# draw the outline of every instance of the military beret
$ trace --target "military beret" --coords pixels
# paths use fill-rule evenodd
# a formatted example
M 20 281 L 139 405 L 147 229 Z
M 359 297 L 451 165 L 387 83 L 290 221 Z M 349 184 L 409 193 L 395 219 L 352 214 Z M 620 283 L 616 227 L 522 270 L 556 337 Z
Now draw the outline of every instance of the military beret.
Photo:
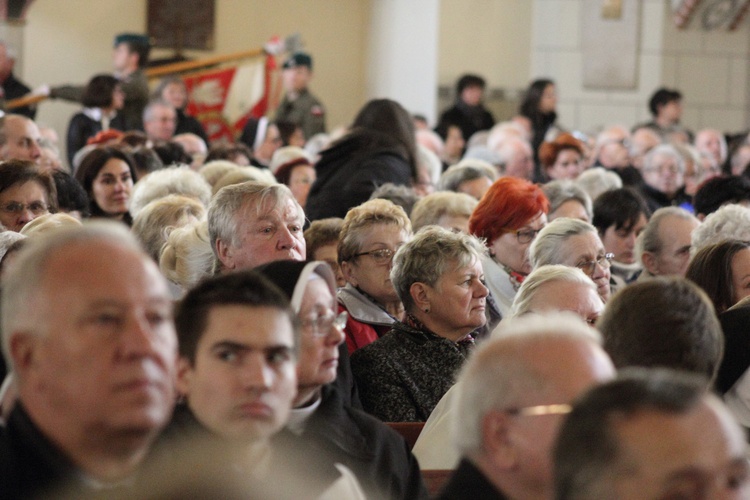
M 122 33 L 115 36 L 114 41 L 114 47 L 116 47 L 122 43 L 127 43 L 135 45 L 146 46 L 146 47 L 150 46 L 150 41 L 148 36 L 140 34 L 130 33 Z
M 283 69 L 287 69 L 294 68 L 300 66 L 305 66 L 312 71 L 312 59 L 310 55 L 306 53 L 301 52 L 297 52 L 292 55 L 285 61 L 283 65 Z

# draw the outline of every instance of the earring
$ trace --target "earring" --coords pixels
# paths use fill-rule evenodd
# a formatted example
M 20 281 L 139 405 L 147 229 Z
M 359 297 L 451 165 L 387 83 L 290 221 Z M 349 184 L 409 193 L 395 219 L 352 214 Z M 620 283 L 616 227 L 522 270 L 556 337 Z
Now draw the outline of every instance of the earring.
M 429 308 L 425 308 L 424 311 L 425 313 L 429 313 L 430 311 L 430 309 Z

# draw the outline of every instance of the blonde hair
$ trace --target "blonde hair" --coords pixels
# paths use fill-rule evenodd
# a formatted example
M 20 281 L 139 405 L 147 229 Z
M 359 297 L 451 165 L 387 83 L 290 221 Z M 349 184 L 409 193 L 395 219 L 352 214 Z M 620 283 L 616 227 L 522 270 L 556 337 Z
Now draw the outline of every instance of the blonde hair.
M 212 194 L 215 195 L 221 188 L 232 185 L 238 184 L 249 181 L 272 183 L 276 183 L 276 179 L 272 175 L 268 176 L 261 170 L 256 167 L 247 166 L 245 167 L 238 167 L 227 172 L 218 179 L 214 184 L 212 188 Z
M 189 197 L 178 195 L 169 195 L 163 198 L 153 201 L 143 208 L 133 222 L 132 231 L 144 246 L 147 252 L 154 260 L 158 262 L 161 250 L 167 239 L 168 234 L 172 229 L 186 225 L 194 219 L 202 220 L 206 218 L 206 208 L 199 201 Z
M 214 160 L 203 165 L 198 171 L 198 172 L 209 184 L 212 188 L 219 179 L 230 171 L 240 168 L 239 165 L 227 160 Z
M 412 210 L 411 215 L 412 228 L 416 232 L 424 226 L 438 224 L 439 219 L 445 215 L 452 216 L 465 216 L 468 220 L 479 201 L 466 193 L 458 193 L 450 191 L 443 191 L 430 194 L 417 201 Z
M 360 251 L 362 239 L 366 231 L 376 224 L 393 224 L 410 235 L 412 231 L 411 223 L 403 208 L 385 199 L 373 199 L 349 210 L 345 217 L 343 226 L 340 233 L 338 249 L 338 263 L 352 259 L 354 255 Z
M 77 227 L 82 225 L 81 221 L 65 213 L 56 213 L 52 214 L 45 214 L 36 218 L 29 222 L 20 230 L 20 234 L 29 237 L 47 232 L 54 229 L 61 228 Z
M 216 261 L 210 243 L 207 222 L 203 220 L 199 222 L 193 222 L 181 227 L 173 229 L 169 234 L 163 247 L 159 259 L 159 267 L 166 278 L 186 290 L 191 288 L 204 278 L 214 274 Z

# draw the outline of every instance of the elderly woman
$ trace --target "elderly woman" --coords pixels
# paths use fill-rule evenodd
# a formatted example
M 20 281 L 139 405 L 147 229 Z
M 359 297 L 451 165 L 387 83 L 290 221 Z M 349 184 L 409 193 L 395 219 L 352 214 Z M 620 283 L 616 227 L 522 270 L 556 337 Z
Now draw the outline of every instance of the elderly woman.
M 143 245 L 149 255 L 158 263 L 161 251 L 171 230 L 188 225 L 191 223 L 206 219 L 206 208 L 201 202 L 193 198 L 180 195 L 168 195 L 162 198 L 156 199 L 144 207 L 133 220 L 132 231 Z
M 421 199 L 415 204 L 410 216 L 414 232 L 428 225 L 437 225 L 450 230 L 463 232 L 469 234 L 469 218 L 479 202 L 475 198 L 467 194 L 448 191 L 444 191 L 428 195 Z
M 583 155 L 584 150 L 581 142 L 570 134 L 564 133 L 557 136 L 554 140 L 543 142 L 539 148 L 538 157 L 543 168 L 543 172 L 548 179 L 555 180 L 559 180 L 563 179 L 572 180 L 576 179 L 584 170 Z
M 592 201 L 588 194 L 571 180 L 554 180 L 543 185 L 542 189 L 549 201 L 550 205 L 548 219 L 550 221 L 560 217 L 565 217 L 576 218 L 587 222 L 591 222 L 593 215 Z
M 605 304 L 611 295 L 610 270 L 611 262 L 613 255 L 606 252 L 595 227 L 581 220 L 568 218 L 560 218 L 553 221 L 541 230 L 535 241 L 531 245 L 529 251 L 532 267 L 536 269 L 544 265 L 558 264 L 581 269 L 597 286 L 597 291 Z
M 508 317 L 514 297 L 524 278 L 532 269 L 528 257 L 528 248 L 538 233 L 546 224 L 549 203 L 541 188 L 523 179 L 506 177 L 495 182 L 476 207 L 469 221 L 469 227 L 471 234 L 483 239 L 490 253 L 481 259 L 487 284 L 502 316 Z
M 672 145 L 659 145 L 654 148 L 646 155 L 642 172 L 644 183 L 641 187 L 642 192 L 651 212 L 665 206 L 678 205 L 685 201 L 689 201 L 689 198 L 679 192 L 684 185 L 685 162 L 683 158 Z
M 386 200 L 379 199 L 369 201 L 348 211 L 339 238 L 337 259 L 347 285 L 338 291 L 339 310 L 349 312 L 349 319 L 344 330 L 348 348 L 350 353 L 373 342 L 389 331 L 394 323 L 403 316 L 403 306 L 391 281 L 390 274 L 394 253 L 411 238 L 411 224 L 403 209 Z
M 207 223 L 205 219 L 198 222 L 191 222 L 184 226 L 173 229 L 168 235 L 160 253 L 159 260 L 160 269 L 164 276 L 169 280 L 170 290 L 175 298 L 179 298 L 203 279 L 215 274 L 216 259 L 211 246 Z
M 483 283 L 483 273 L 480 259 L 485 250 L 482 244 L 474 237 L 432 226 L 424 229 L 398 251 L 391 274 L 392 280 L 407 313 L 403 322 L 397 322 L 387 335 L 354 353 L 352 357 L 352 368 L 364 409 L 384 421 L 425 421 L 446 391 L 453 385 L 456 371 L 460 368 L 474 343 L 470 333 L 486 323 L 485 309 L 488 290 Z
M 93 150 L 85 156 L 76 172 L 75 177 L 85 190 L 90 199 L 90 212 L 92 217 L 102 217 L 121 221 L 129 225 L 133 223 L 129 211 L 131 199 L 131 194 L 136 177 L 133 161 L 129 155 L 121 150 L 111 147 L 101 147 Z
M 691 260 L 686 273 L 686 278 L 694 282 L 704 290 L 712 301 L 717 314 L 722 313 L 746 297 L 750 295 L 750 245 L 747 241 L 733 240 L 727 240 L 702 248 Z
M 468 159 L 448 168 L 441 176 L 438 183 L 438 189 L 442 191 L 449 191 L 468 194 L 478 200 L 484 195 L 497 178 L 497 170 L 489 163 L 482 160 L 472 159 Z
M 19 232 L 27 223 L 40 216 L 48 213 L 57 211 L 57 202 L 55 185 L 50 175 L 42 171 L 32 162 L 21 160 L 8 160 L 0 164 L 0 223 L 8 230 Z

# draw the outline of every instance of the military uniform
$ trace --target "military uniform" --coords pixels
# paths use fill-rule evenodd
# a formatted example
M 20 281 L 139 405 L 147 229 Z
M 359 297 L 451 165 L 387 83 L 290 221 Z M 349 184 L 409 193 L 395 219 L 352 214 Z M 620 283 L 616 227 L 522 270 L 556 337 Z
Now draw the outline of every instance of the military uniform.
M 120 80 L 120 87 L 125 95 L 124 104 L 123 108 L 120 112 L 124 119 L 126 126 L 126 130 L 143 130 L 142 114 L 149 100 L 149 89 L 147 79 L 143 70 L 139 69 Z
M 288 95 L 284 97 L 277 110 L 275 119 L 278 121 L 287 121 L 299 125 L 302 129 L 306 139 L 308 139 L 316 134 L 325 132 L 325 110 L 321 102 L 306 89 L 294 100 L 289 100 Z

